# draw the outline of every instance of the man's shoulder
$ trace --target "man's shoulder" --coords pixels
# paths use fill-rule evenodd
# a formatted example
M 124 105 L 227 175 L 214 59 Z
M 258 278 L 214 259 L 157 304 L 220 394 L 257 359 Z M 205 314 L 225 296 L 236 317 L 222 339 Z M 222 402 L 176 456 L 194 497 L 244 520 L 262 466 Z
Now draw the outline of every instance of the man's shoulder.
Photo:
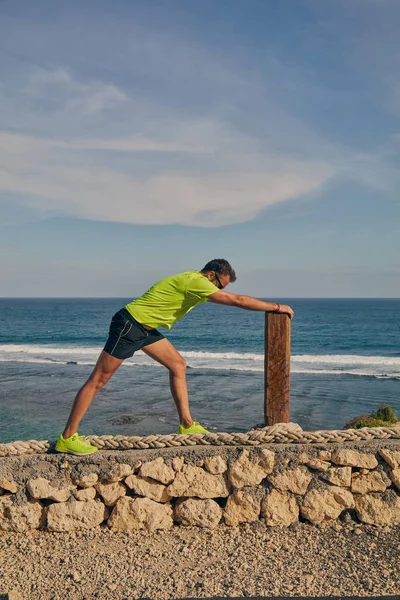
M 158 289 L 165 288 L 170 288 L 171 286 L 176 289 L 184 291 L 194 282 L 204 278 L 198 271 L 187 271 L 171 275 L 166 277 L 157 282 L 153 287 Z
M 203 277 L 199 271 L 187 271 L 185 272 L 179 273 L 171 276 L 167 279 L 176 279 L 188 281 L 193 280 L 204 278 Z
M 187 271 L 177 274 L 177 276 L 188 277 L 188 278 L 193 277 L 202 277 L 201 273 L 198 271 Z
M 184 293 L 189 293 L 196 292 L 200 290 L 204 293 L 210 293 L 214 288 L 213 284 L 199 271 L 186 271 L 169 277 L 161 283 L 171 286 Z

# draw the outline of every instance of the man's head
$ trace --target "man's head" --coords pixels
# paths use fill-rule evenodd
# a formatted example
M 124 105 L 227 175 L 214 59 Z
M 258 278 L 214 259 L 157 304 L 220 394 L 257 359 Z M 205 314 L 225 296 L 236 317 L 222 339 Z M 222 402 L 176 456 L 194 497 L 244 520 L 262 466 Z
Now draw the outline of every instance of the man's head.
M 222 289 L 227 286 L 231 282 L 236 282 L 236 275 L 234 270 L 226 259 L 213 259 L 206 264 L 200 272 L 204 275 L 220 289 Z

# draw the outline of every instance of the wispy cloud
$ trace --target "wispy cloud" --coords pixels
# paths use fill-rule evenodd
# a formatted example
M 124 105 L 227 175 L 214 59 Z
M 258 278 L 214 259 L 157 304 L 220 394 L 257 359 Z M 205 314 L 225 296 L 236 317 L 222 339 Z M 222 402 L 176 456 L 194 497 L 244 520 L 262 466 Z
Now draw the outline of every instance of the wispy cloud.
M 160 157 L 147 177 L 104 167 L 96 163 L 92 153 L 82 164 L 81 141 L 60 142 L 2 133 L 0 137 L 0 187 L 8 192 L 28 195 L 28 205 L 44 211 L 58 209 L 61 213 L 87 218 L 135 223 L 157 224 L 180 223 L 212 227 L 249 220 L 266 207 L 309 192 L 326 181 L 332 173 L 332 168 L 322 162 L 303 162 L 285 158 L 253 153 L 251 162 L 245 153 L 235 152 L 228 157 L 222 155 L 218 169 L 212 164 L 218 157 L 218 151 L 204 153 L 202 147 L 196 158 L 195 169 L 165 169 Z M 118 140 L 115 148 L 138 152 L 149 151 L 147 143 Z M 91 148 L 102 147 L 101 143 L 86 141 L 82 146 Z M 176 151 L 183 155 L 186 151 L 185 146 L 176 141 Z M 164 144 L 153 142 L 158 157 Z M 188 151 L 192 157 L 195 151 L 191 147 Z
M 88 83 L 79 82 L 65 68 L 47 69 L 36 67 L 29 73 L 28 80 L 24 90 L 25 94 L 37 100 L 45 102 L 50 97 L 56 107 L 63 111 L 78 111 L 89 115 L 98 113 L 108 109 L 116 108 L 122 103 L 128 100 L 128 96 L 121 90 L 112 84 L 94 80 Z
M 285 151 L 283 129 L 279 129 L 280 147 L 275 148 L 274 137 L 266 140 L 259 136 L 246 134 L 231 120 L 222 118 L 220 108 L 211 116 L 202 114 L 177 116 L 176 109 L 154 101 L 147 103 L 138 94 L 134 96 L 110 83 L 97 80 L 83 83 L 64 67 L 48 69 L 35 68 L 28 71 L 20 100 L 27 104 L 30 110 L 29 135 L 10 130 L 0 133 L 0 190 L 26 196 L 26 203 L 40 211 L 54 211 L 83 218 L 151 224 L 179 223 L 213 227 L 250 220 L 268 206 L 304 195 L 316 189 L 332 176 L 335 168 L 318 155 L 298 158 Z M 250 89 L 250 84 L 233 75 L 223 66 L 208 70 L 204 64 L 200 70 L 208 81 L 221 76 L 238 89 Z M 46 109 L 47 121 L 54 124 L 52 136 L 37 135 L 42 105 Z M 121 107 L 125 112 L 125 135 L 112 135 L 110 124 L 117 123 Z M 81 125 L 81 136 L 65 131 L 65 124 L 74 119 Z M 99 135 L 93 135 L 93 118 L 95 118 Z M 184 58 L 181 67 L 185 73 L 189 66 Z

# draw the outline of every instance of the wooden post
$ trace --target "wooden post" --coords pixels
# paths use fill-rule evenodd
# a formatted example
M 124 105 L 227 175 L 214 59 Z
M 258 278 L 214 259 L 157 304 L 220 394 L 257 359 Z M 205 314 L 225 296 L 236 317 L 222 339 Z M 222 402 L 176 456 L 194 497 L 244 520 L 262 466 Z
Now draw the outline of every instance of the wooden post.
M 277 423 L 290 421 L 290 319 L 288 315 L 275 313 L 266 313 L 265 324 L 265 400 L 264 421 L 265 425 L 273 425 Z

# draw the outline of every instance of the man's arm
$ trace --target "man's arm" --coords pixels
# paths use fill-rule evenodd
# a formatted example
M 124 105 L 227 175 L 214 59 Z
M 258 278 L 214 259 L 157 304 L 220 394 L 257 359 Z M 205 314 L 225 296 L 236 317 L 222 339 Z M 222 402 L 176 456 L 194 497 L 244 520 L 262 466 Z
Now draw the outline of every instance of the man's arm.
M 224 304 L 229 306 L 233 306 L 249 310 L 269 312 L 278 312 L 286 314 L 291 318 L 294 316 L 294 312 L 288 305 L 280 304 L 273 302 L 268 302 L 249 296 L 239 294 L 235 294 L 221 290 L 208 296 L 208 301 L 220 304 Z

